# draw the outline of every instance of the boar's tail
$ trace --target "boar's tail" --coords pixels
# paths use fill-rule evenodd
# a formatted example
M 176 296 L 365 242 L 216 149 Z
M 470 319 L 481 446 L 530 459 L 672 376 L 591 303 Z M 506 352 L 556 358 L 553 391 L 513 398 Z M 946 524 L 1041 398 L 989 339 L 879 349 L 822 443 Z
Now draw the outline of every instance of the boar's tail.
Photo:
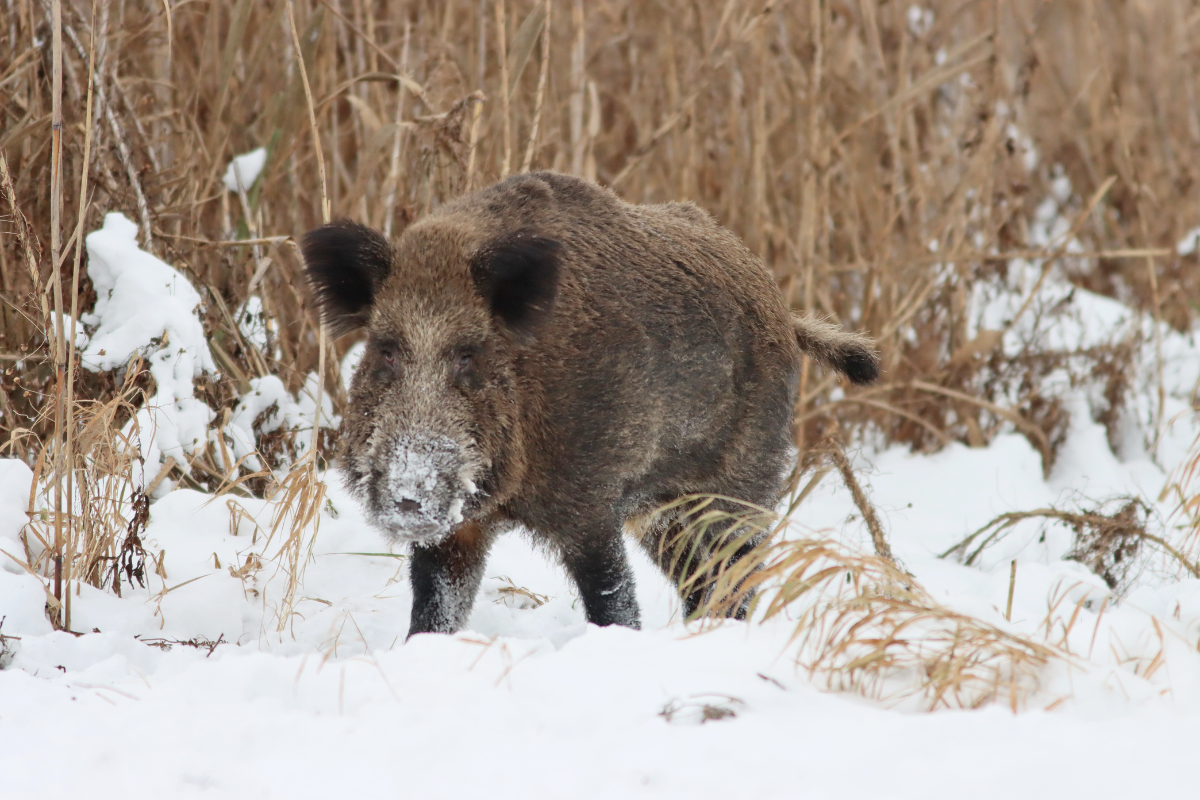
M 835 369 L 845 375 L 852 383 L 860 385 L 873 382 L 879 375 L 879 357 L 875 350 L 874 343 L 867 335 L 846 332 L 836 325 L 809 316 L 793 315 L 793 326 L 797 341 L 802 351 L 823 366 Z

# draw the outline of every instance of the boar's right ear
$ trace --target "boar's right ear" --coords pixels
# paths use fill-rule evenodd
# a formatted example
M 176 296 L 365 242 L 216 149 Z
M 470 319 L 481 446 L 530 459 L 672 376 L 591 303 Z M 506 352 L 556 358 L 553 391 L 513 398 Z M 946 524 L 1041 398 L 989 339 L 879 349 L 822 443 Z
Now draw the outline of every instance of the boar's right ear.
M 307 279 L 314 292 L 321 316 L 334 338 L 366 325 L 376 291 L 392 269 L 393 250 L 380 232 L 344 218 L 310 231 L 302 238 L 301 247 Z
M 521 338 L 529 338 L 554 305 L 559 280 L 561 244 L 554 240 L 539 236 L 528 230 L 520 230 L 502 236 L 480 249 L 472 260 L 471 270 L 476 286 L 496 317 L 511 331 Z

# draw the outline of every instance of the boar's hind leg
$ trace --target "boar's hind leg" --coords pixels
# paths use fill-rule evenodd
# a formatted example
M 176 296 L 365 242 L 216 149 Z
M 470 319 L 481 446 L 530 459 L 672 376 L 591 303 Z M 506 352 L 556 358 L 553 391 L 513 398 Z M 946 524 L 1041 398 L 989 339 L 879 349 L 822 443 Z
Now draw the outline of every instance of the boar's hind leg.
M 588 621 L 598 625 L 619 625 L 636 629 L 640 629 L 640 615 L 635 593 L 634 577 L 628 562 L 619 527 L 615 524 L 577 536 L 559 540 L 564 565 L 574 582 L 584 604 Z
M 410 565 L 410 578 L 414 597 L 408 637 L 418 633 L 431 632 L 452 633 L 464 627 L 470 614 L 479 586 L 493 534 L 474 523 L 466 523 L 444 541 L 434 546 L 413 545 Z
M 719 523 L 708 526 L 689 525 L 685 515 L 676 507 L 657 516 L 640 537 L 640 544 L 665 575 L 674 582 L 680 594 L 685 618 L 692 618 L 705 603 L 710 600 L 722 570 L 732 569 L 764 541 L 764 534 L 742 527 L 722 527 Z M 744 576 L 732 589 L 729 599 L 722 599 L 715 608 L 724 607 L 725 616 L 745 620 L 754 591 L 743 591 Z M 718 502 L 704 506 L 705 511 L 720 510 L 735 514 L 743 510 Z M 759 564 L 749 571 L 757 571 Z

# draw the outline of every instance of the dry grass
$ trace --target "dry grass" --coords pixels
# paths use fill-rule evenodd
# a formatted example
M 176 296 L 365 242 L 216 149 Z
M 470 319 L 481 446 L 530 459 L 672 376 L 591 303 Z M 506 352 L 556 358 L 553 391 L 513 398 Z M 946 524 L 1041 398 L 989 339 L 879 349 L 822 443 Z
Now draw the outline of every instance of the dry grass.
M 85 120 L 92 39 L 90 4 L 64 2 L 64 186 L 88 184 L 83 232 L 96 228 L 104 211 L 123 210 L 147 232 L 148 248 L 188 274 L 210 301 L 207 323 L 226 379 L 209 388 L 216 409 L 233 404 L 237 379 L 279 373 L 294 391 L 319 362 L 317 322 L 307 309 L 292 237 L 321 222 L 326 193 L 331 211 L 399 231 L 424 210 L 467 189 L 528 163 L 592 176 L 636 200 L 695 199 L 766 258 L 794 305 L 830 315 L 881 339 L 886 383 L 831 401 L 829 378 L 807 377 L 803 409 L 805 441 L 815 440 L 833 418 L 848 426 L 870 420 L 891 439 L 934 448 L 949 440 L 982 442 L 1013 420 L 1052 458 L 1057 412 L 1031 379 L 1012 408 L 999 390 L 1048 369 L 1047 364 L 1009 363 L 990 335 L 967 341 L 966 300 L 974 283 L 1005 269 L 1000 255 L 1028 251 L 1024 227 L 1059 166 L 1076 187 L 1076 228 L 1094 257 L 1062 256 L 1073 281 L 1149 310 L 1182 329 L 1194 318 L 1200 281 L 1197 257 L 1175 255 L 1171 246 L 1200 216 L 1193 171 L 1200 146 L 1200 111 L 1195 96 L 1200 11 L 1190 2 L 938 2 L 931 26 L 909 20 L 906 4 L 615 2 L 380 2 L 304 0 L 293 4 L 302 60 L 298 62 L 285 3 L 242 1 L 226 4 L 99 3 L 93 118 Z M 14 215 L 4 221 L 0 353 L 6 360 L 0 437 L 26 427 L 45 437 L 53 369 L 44 328 L 52 221 L 49 195 L 51 94 L 46 7 L 36 0 L 6 0 L 6 24 L 0 34 L 0 146 L 13 176 L 15 206 L 29 221 L 29 237 Z M 278 331 L 269 352 L 251 352 L 228 313 L 250 295 L 252 281 Z M 266 170 L 241 201 L 218 183 L 230 155 L 262 145 L 270 149 Z M 60 227 L 67 245 L 79 229 L 79 208 L 64 203 Z M 112 390 L 88 374 L 78 376 L 80 396 L 92 400 Z M 1025 136 L 1042 157 L 1032 173 L 1023 168 Z M 319 150 L 314 146 L 303 76 L 310 84 Z M 84 272 L 79 297 L 85 311 L 94 296 Z M 25 439 L 16 450 L 30 460 L 38 445 Z M 1084 201 L 1111 182 L 1090 213 Z M 538 36 L 548 8 L 552 35 Z M 87 132 L 93 139 L 86 172 L 83 163 Z
M 1200 566 L 1172 543 L 1148 530 L 1154 512 L 1143 500 L 1133 497 L 1115 497 L 1096 508 L 1077 512 L 1048 508 L 1001 514 L 945 552 L 940 557 L 957 556 L 967 567 L 976 564 L 983 551 L 999 542 L 1020 522 L 1031 519 L 1060 522 L 1070 526 L 1075 535 L 1075 546 L 1064 558 L 1080 562 L 1105 581 L 1109 588 L 1119 595 L 1124 594 L 1140 565 L 1144 566 L 1144 560 L 1139 558 L 1144 545 L 1158 549 L 1172 561 L 1176 569 L 1191 577 L 1200 578 Z M 1106 512 L 1104 506 L 1116 506 L 1115 510 Z
M 1193 575 L 1200 578 L 1200 436 L 1194 443 L 1187 459 L 1180 466 L 1164 488 L 1159 501 L 1170 499 L 1175 502 L 1175 512 L 1170 519 L 1183 531 L 1179 541 L 1180 558 L 1189 565 Z
M 1037 685 L 1038 670 L 1059 652 L 1046 645 L 1014 635 L 938 604 L 916 581 L 889 558 L 859 554 L 832 540 L 788 537 L 789 519 L 742 503 L 738 513 L 717 508 L 717 500 L 729 505 L 730 499 L 698 495 L 687 500 L 678 542 L 718 541 L 693 563 L 690 575 L 681 582 L 681 594 L 701 590 L 705 599 L 695 613 L 695 619 L 722 618 L 749 600 L 753 616 L 765 622 L 780 616 L 795 625 L 792 641 L 796 662 L 835 690 L 856 692 L 878 700 L 933 710 L 941 708 L 973 708 L 999 699 L 1016 711 Z M 737 559 L 730 558 L 747 541 L 765 533 L 772 541 Z
M 1200 162 L 1200 8 L 1194 0 L 944 0 L 922 3 L 933 16 L 911 15 L 909 3 L 802 0 L 704 3 L 685 0 L 237 0 L 224 4 L 147 0 L 0 0 L 0 442 L 60 490 L 60 512 L 34 520 L 26 563 L 41 574 L 63 561 L 67 588 L 50 593 L 51 607 L 69 599 L 71 581 L 100 581 L 131 535 L 132 485 L 115 436 L 153 387 L 82 370 L 51 310 L 89 311 L 96 298 L 78 242 L 108 211 L 121 210 L 142 229 L 142 245 L 182 271 L 206 298 L 205 325 L 222 377 L 197 386 L 221 427 L 251 378 L 278 374 L 293 392 L 316 370 L 339 411 L 345 400 L 337 364 L 353 341 L 326 342 L 301 284 L 294 238 L 332 215 L 356 218 L 395 234 L 439 202 L 526 166 L 558 169 L 598 180 L 636 201 L 695 200 L 744 238 L 772 269 L 791 304 L 869 331 L 880 342 L 885 379 L 873 388 L 841 391 L 834 377 L 804 371 L 796 434 L 801 450 L 834 431 L 875 430 L 883 440 L 931 450 L 955 440 L 979 446 L 1010 425 L 1028 437 L 1049 469 L 1065 429 L 1066 413 L 1041 380 L 1070 360 L 1103 387 L 1112 426 L 1130 380 L 1131 346 L 1005 355 L 998 331 L 972 331 L 969 301 L 975 286 L 1004 277 L 1009 257 L 1045 258 L 1081 287 L 1111 296 L 1184 330 L 1196 319 L 1200 255 L 1177 256 L 1173 244 L 1200 220 L 1196 167 Z M 1014 680 L 1041 655 L 964 619 L 926 608 L 924 595 L 884 561 L 849 561 L 824 542 L 768 551 L 792 584 L 833 593 L 802 642 L 809 662 L 867 688 L 897 651 L 923 675 L 988 675 L 993 687 Z M 288 502 L 271 529 L 287 541 L 285 570 L 299 579 L 322 498 L 315 471 L 332 444 L 315 433 L 308 454 L 259 438 L 269 467 L 302 469 L 281 483 L 208 448 L 144 472 L 208 491 L 278 495 Z M 1060 173 L 1075 188 L 1063 211 L 1086 254 L 1030 245 L 1029 220 Z M 232 195 L 219 182 L 231 155 L 267 146 L 267 166 L 254 184 Z M 253 294 L 270 322 L 266 348 L 240 334 L 234 312 Z M 945 637 L 931 663 L 902 634 L 909 619 L 936 620 Z M 874 660 L 834 645 L 861 617 L 882 631 Z M 947 702 L 948 680 L 929 690 L 930 706 Z M 1180 500 L 1195 521 L 1194 485 Z M 828 469 L 806 454 L 803 469 Z M 977 662 L 962 646 L 981 642 Z M 122 524 L 110 502 L 126 502 Z

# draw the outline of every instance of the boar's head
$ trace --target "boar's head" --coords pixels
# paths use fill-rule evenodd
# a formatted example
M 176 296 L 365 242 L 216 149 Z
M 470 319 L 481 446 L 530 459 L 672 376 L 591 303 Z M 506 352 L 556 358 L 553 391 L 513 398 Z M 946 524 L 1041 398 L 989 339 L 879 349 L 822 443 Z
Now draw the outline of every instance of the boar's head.
M 432 545 L 449 535 L 464 519 L 490 512 L 523 457 L 518 427 L 517 377 L 513 360 L 535 340 L 538 328 L 551 311 L 558 286 L 560 244 L 527 230 L 483 236 L 469 225 L 432 218 L 409 228 L 393 247 L 378 231 L 347 221 L 338 221 L 309 232 L 301 242 L 307 275 L 324 319 L 334 337 L 366 327 L 366 351 L 354 375 L 342 431 L 341 466 L 349 489 L 365 504 L 368 521 L 394 539 Z

